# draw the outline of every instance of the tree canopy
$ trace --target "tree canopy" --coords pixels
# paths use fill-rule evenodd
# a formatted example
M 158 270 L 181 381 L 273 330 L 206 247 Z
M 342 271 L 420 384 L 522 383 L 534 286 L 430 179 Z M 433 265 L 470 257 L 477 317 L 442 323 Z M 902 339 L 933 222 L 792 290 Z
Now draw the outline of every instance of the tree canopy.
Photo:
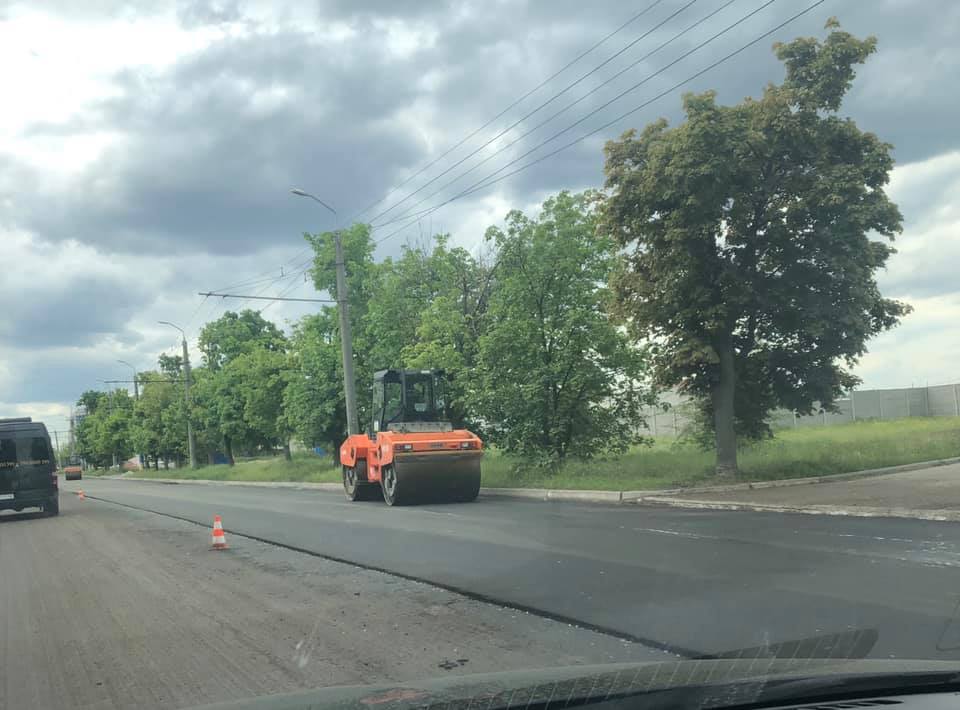
M 606 200 L 603 223 L 624 253 L 613 278 L 617 313 L 636 337 L 654 344 L 656 378 L 661 385 L 675 387 L 696 397 L 715 436 L 718 472 L 736 471 L 736 435 L 753 437 L 767 435 L 766 415 L 776 405 L 807 413 L 817 406 L 830 409 L 838 396 L 859 381 L 850 373 L 870 337 L 894 326 L 910 307 L 881 296 L 874 277 L 894 251 L 888 243 L 901 229 L 901 215 L 884 191 L 892 167 L 891 146 L 837 113 L 859 65 L 875 50 L 875 38 L 857 39 L 830 20 L 825 41 L 805 37 L 774 48 L 787 70 L 781 85 L 768 85 L 759 99 L 747 99 L 734 106 L 717 105 L 714 92 L 684 95 L 685 122 L 671 129 L 663 119 L 606 145 Z

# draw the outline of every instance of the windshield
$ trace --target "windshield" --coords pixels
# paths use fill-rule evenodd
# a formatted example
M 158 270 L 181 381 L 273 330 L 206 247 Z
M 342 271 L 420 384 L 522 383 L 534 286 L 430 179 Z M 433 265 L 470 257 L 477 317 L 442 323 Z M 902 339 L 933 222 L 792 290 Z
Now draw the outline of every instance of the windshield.
M 27 437 L 5 438 L 0 434 L 0 468 L 11 469 L 23 466 L 30 466 L 49 465 L 51 461 L 51 454 L 46 439 L 42 437 Z
M 0 708 L 186 708 L 322 688 L 377 686 L 372 706 L 420 702 L 409 693 L 472 676 L 493 676 L 476 704 L 555 678 L 564 703 L 585 702 L 598 676 L 612 694 L 639 679 L 656 688 L 757 678 L 761 686 L 796 662 L 803 673 L 960 663 L 960 105 L 960 3 L 733 0 L 550 1 L 0 0 L 0 66 L 5 67 L 0 134 Z M 687 661 L 724 660 L 719 676 Z M 544 700 L 532 690 L 516 707 Z

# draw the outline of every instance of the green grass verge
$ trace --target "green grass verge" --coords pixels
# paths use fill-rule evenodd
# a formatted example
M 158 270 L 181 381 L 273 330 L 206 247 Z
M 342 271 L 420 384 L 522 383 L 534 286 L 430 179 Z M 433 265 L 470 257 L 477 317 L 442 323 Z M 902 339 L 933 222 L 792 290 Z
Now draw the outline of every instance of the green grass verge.
M 770 440 L 742 447 L 739 453 L 740 481 L 774 480 L 841 473 L 960 456 L 960 418 L 907 418 L 887 421 L 869 421 L 830 426 L 807 427 L 780 431 Z M 650 447 L 636 447 L 622 457 L 609 460 L 571 461 L 555 474 L 549 475 L 517 464 L 517 460 L 492 452 L 485 457 L 483 472 L 484 485 L 492 487 L 537 487 L 567 489 L 636 490 L 682 487 L 717 482 L 712 470 L 715 455 L 688 444 L 679 444 L 671 439 L 659 439 Z M 514 471 L 518 469 L 526 473 L 518 476 Z
M 742 447 L 739 455 L 740 481 L 772 480 L 831 474 L 960 456 L 960 418 L 908 418 L 899 420 L 858 422 L 849 424 L 800 428 L 780 431 L 772 440 Z M 488 450 L 483 461 L 483 485 L 489 487 L 533 487 L 590 490 L 636 490 L 681 487 L 717 482 L 712 473 L 713 454 L 688 444 L 679 444 L 671 439 L 658 439 L 651 447 L 637 447 L 617 459 L 568 462 L 558 473 L 547 474 L 495 450 Z M 302 452 L 289 463 L 281 457 L 238 462 L 236 466 L 206 466 L 196 470 L 145 471 L 136 475 L 165 478 L 258 481 L 334 482 L 340 480 L 340 472 L 329 459 Z
M 293 461 L 287 462 L 282 456 L 238 461 L 235 466 L 231 467 L 226 465 L 202 466 L 197 469 L 146 470 L 129 474 L 133 476 L 155 478 L 172 478 L 188 480 L 281 481 L 308 482 L 331 482 L 340 480 L 340 469 L 334 466 L 330 457 L 320 457 L 310 453 L 298 453 L 293 456 Z

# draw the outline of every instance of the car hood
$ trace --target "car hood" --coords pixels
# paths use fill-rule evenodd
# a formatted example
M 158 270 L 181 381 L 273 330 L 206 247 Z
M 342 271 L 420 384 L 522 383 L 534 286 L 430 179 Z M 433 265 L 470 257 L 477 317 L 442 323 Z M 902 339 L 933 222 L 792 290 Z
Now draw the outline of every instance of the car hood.
M 461 707 L 473 701 L 486 708 L 521 707 L 550 703 L 562 708 L 569 700 L 591 698 L 595 701 L 643 693 L 653 701 L 644 707 L 657 707 L 656 699 L 668 700 L 672 707 L 687 707 L 683 693 L 690 694 L 689 706 L 701 708 L 734 706 L 748 703 L 819 699 L 837 695 L 890 692 L 939 692 L 960 684 L 960 662 L 913 660 L 866 660 L 755 658 L 726 659 L 715 659 L 580 666 L 435 678 L 422 681 L 355 686 L 341 686 L 204 706 L 195 710 L 299 710 L 309 708 L 360 708 L 386 710 L 434 707 Z

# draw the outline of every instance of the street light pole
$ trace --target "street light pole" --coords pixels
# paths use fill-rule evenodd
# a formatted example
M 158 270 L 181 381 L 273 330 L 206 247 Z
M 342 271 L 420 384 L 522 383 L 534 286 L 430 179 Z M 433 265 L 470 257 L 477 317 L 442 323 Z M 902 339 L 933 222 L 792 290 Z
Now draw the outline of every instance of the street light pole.
M 335 251 L 336 283 L 336 297 L 339 318 L 344 378 L 344 388 L 348 436 L 359 433 L 354 369 L 353 363 L 352 333 L 349 312 L 349 304 L 343 251 L 340 230 L 334 230 L 333 235 Z M 314 200 L 335 215 L 337 214 L 335 210 L 317 197 L 300 189 L 291 189 L 292 194 Z
M 129 363 L 123 360 L 117 360 L 117 363 L 125 365 L 130 368 L 133 372 L 133 377 L 134 391 L 135 401 L 139 401 L 138 374 L 138 373 L 135 367 Z
M 189 458 L 191 468 L 196 469 L 197 467 L 195 440 L 191 419 L 190 404 L 190 376 L 191 372 L 189 358 L 188 348 L 185 333 L 182 328 L 168 321 L 159 321 L 160 324 L 168 325 L 180 331 L 182 338 L 182 345 L 184 376 L 184 396 L 186 412 Z

